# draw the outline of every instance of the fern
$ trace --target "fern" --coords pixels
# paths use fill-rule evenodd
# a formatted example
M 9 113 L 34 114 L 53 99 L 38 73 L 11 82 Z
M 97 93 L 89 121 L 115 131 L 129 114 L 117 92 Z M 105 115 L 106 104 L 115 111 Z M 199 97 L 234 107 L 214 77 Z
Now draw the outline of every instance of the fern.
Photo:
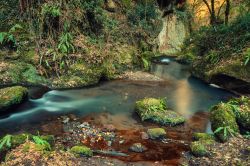
M 11 148 L 11 141 L 12 135 L 7 135 L 1 139 L 0 142 L 0 152 L 4 147 Z
M 232 137 L 236 136 L 237 134 L 234 130 L 229 127 L 231 126 L 227 126 L 225 127 L 221 127 L 217 128 L 214 132 L 214 134 L 221 132 L 223 132 L 223 135 L 225 138 Z
M 245 54 L 245 60 L 244 64 L 245 66 L 249 63 L 250 59 L 250 48 L 248 48 Z
M 51 147 L 49 143 L 41 138 L 40 136 L 34 136 L 32 137 L 35 143 L 36 144 L 44 146 L 46 149 L 47 150 L 51 150 Z

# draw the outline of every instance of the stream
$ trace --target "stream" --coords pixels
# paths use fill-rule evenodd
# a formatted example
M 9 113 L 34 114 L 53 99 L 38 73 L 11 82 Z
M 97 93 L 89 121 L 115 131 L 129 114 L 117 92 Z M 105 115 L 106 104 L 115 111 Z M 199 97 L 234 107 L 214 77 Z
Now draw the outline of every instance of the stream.
M 134 110 L 135 101 L 145 97 L 157 97 L 166 98 L 168 107 L 184 116 L 187 120 L 184 125 L 173 127 L 164 127 L 167 132 L 167 137 L 174 140 L 191 141 L 193 132 L 211 132 L 208 111 L 211 106 L 220 102 L 227 100 L 233 96 L 233 94 L 220 88 L 209 85 L 196 78 L 192 77 L 189 71 L 188 65 L 179 64 L 171 58 L 163 58 L 158 60 L 163 63 L 152 63 L 151 68 L 151 73 L 164 79 L 164 81 L 140 81 L 118 80 L 100 83 L 99 85 L 87 88 L 64 90 L 53 90 L 43 94 L 41 98 L 34 99 L 30 99 L 18 107 L 14 113 L 0 117 L 0 136 L 8 133 L 31 132 L 35 133 L 38 129 L 41 133 L 60 135 L 62 132 L 61 125 L 57 118 L 64 115 L 72 115 L 76 117 L 95 125 L 100 126 L 107 124 L 113 124 L 119 133 L 129 140 L 126 145 L 118 147 L 120 151 L 124 151 L 128 153 L 127 149 L 130 144 L 138 141 L 142 142 L 137 134 L 141 131 L 145 131 L 147 128 L 160 126 L 148 122 L 141 122 Z M 173 163 L 180 158 L 180 154 L 188 149 L 188 146 L 178 142 L 166 144 L 146 141 L 145 145 L 153 150 L 140 154 L 131 154 L 129 158 L 122 157 L 118 158 L 125 161 L 150 161 L 165 160 L 169 163 Z

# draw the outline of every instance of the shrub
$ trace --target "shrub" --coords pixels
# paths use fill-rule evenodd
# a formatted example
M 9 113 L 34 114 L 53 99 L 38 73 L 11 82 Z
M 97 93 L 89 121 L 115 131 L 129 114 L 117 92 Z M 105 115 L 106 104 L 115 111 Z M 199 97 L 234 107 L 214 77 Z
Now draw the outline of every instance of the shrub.
M 152 20 L 154 20 L 158 17 L 157 8 L 155 3 L 156 2 L 151 0 L 145 1 L 141 0 L 130 10 L 129 10 L 127 14 L 128 20 L 132 25 L 139 26 L 145 29 L 151 29 L 153 24 Z
M 16 24 L 10 28 L 8 32 L 0 32 L 0 46 L 5 47 L 5 46 L 10 48 L 14 48 L 17 47 L 17 43 L 15 35 L 17 31 L 23 29 L 23 27 L 21 25 L 17 24 Z
M 194 31 L 190 36 L 184 43 L 183 52 L 191 51 L 193 55 L 200 56 L 206 56 L 206 62 L 215 64 L 234 53 L 241 53 L 246 46 L 249 41 L 250 43 L 250 35 L 249 31 L 250 23 L 250 15 L 249 13 L 243 16 L 240 16 L 233 22 L 229 25 L 221 25 L 206 27 L 201 27 L 198 31 Z

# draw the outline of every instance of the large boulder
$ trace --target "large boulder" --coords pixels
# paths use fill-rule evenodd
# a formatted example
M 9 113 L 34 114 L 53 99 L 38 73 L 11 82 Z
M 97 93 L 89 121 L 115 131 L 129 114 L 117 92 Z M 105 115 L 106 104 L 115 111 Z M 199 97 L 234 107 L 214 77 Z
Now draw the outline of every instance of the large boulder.
M 0 90 L 0 113 L 5 111 L 11 108 L 12 107 L 22 103 L 27 97 L 28 95 L 28 89 L 24 87 L 19 86 L 15 86 L 13 87 L 9 87 L 1 89 Z
M 231 105 L 230 105 L 226 103 L 221 103 L 211 108 L 210 117 L 212 129 L 214 132 L 220 128 L 224 128 L 223 129 L 215 133 L 215 136 L 221 140 L 222 142 L 226 142 L 231 135 L 230 134 L 231 132 L 235 133 L 239 132 L 239 128 L 236 121 L 236 117 L 232 109 Z M 225 134 L 225 130 L 227 130 L 227 134 Z
M 142 121 L 149 120 L 150 120 L 158 124 L 174 126 L 185 122 L 185 120 L 182 116 L 177 113 L 176 112 L 167 110 L 167 108 L 165 100 L 161 99 L 150 98 L 146 98 L 136 102 L 135 110 L 139 115 Z

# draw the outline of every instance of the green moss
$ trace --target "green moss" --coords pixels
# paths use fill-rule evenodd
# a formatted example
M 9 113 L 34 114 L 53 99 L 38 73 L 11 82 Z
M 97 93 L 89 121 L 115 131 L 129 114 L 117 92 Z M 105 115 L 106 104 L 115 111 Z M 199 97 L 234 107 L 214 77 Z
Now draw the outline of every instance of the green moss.
M 4 110 L 3 111 L 14 105 L 19 104 L 27 97 L 28 93 L 28 89 L 20 86 L 13 86 L 15 87 L 11 87 L 0 89 L 0 110 Z
M 71 148 L 70 151 L 75 154 L 78 155 L 82 155 L 90 157 L 93 155 L 93 151 L 89 148 L 85 146 L 75 146 Z
M 135 110 L 139 115 L 140 116 L 142 121 L 146 120 L 150 120 L 156 123 L 163 125 L 168 125 L 173 126 L 185 122 L 185 119 L 181 116 L 175 112 L 171 111 L 168 111 L 166 108 L 166 103 L 164 99 L 146 98 L 136 102 Z
M 43 77 L 39 75 L 36 69 L 33 65 L 17 61 L 14 61 L 10 63 L 4 62 L 4 66 L 3 69 L 0 70 L 0 83 L 3 84 L 40 84 L 38 85 L 42 84 L 47 83 L 47 80 Z
M 215 138 L 213 134 L 203 133 L 195 133 L 194 132 L 193 137 L 195 141 L 204 140 L 215 140 Z
M 166 131 L 162 128 L 152 128 L 154 129 L 149 129 L 148 128 L 147 133 L 151 139 L 156 139 L 161 138 L 166 136 Z
M 51 145 L 53 145 L 55 143 L 55 139 L 53 135 L 42 135 L 41 138 L 42 139 L 46 141 Z
M 228 102 L 232 107 L 233 110 L 236 116 L 237 121 L 240 126 L 248 130 L 250 130 L 250 98 L 245 96 L 241 96 L 243 97 L 233 99 Z
M 239 129 L 236 120 L 236 118 L 233 111 L 232 110 L 231 106 L 229 104 L 221 103 L 212 108 L 210 112 L 210 117 L 212 129 L 214 131 L 219 128 L 222 127 L 228 127 L 235 132 L 239 132 Z M 222 129 L 222 131 L 215 133 L 215 136 L 219 138 L 220 140 L 224 142 L 228 140 L 229 136 L 225 136 Z
M 202 157 L 207 155 L 208 153 L 208 151 L 206 147 L 199 141 L 194 141 L 196 142 L 192 142 L 190 146 L 191 151 L 194 156 L 198 157 Z
M 13 135 L 11 141 L 12 146 L 15 147 L 16 147 L 24 143 L 32 137 L 32 135 L 30 134 L 21 134 L 17 135 Z

